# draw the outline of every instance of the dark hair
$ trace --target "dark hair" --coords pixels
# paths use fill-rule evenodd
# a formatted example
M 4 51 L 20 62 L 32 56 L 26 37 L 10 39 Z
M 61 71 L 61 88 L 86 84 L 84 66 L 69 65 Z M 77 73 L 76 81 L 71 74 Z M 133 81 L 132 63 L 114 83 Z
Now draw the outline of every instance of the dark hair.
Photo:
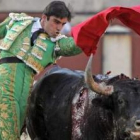
M 54 1 L 52 2 L 44 9 L 43 14 L 44 14 L 49 17 L 51 16 L 55 16 L 59 18 L 63 18 L 67 17 L 68 19 L 68 21 L 70 21 L 72 17 L 70 10 L 68 8 L 64 2 L 60 1 Z

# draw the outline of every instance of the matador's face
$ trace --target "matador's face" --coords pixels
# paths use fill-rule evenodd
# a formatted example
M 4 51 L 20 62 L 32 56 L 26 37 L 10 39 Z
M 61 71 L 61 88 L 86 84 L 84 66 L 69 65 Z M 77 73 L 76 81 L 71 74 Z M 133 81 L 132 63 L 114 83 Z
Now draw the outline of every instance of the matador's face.
M 53 16 L 47 17 L 46 15 L 42 15 L 41 24 L 46 33 L 51 37 L 56 37 L 60 32 L 62 28 L 66 23 L 67 21 L 68 23 L 68 19 L 66 18 L 60 18 Z

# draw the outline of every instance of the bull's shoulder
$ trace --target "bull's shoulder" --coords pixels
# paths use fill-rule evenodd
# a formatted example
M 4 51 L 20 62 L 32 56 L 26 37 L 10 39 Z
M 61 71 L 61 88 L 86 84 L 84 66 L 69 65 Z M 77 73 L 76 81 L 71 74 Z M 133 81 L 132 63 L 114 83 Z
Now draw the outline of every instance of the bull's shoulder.
M 69 81 L 69 83 L 73 83 L 73 81 L 79 81 L 84 82 L 84 71 L 77 70 L 73 70 L 66 68 L 61 68 L 61 67 L 57 65 L 55 66 L 54 66 L 43 74 L 37 81 L 34 85 L 34 86 L 33 90 L 36 86 L 37 87 L 45 84 L 42 83 L 45 83 L 52 82 L 52 83 L 57 81 L 57 83 L 63 83 L 62 81 L 70 80 Z

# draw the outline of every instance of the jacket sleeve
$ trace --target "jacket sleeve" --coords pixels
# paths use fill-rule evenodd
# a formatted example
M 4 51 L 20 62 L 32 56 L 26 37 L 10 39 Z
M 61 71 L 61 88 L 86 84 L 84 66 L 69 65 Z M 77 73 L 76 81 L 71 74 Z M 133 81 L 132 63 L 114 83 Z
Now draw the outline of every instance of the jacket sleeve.
M 67 37 L 69 38 L 63 38 L 59 40 L 58 44 L 59 50 L 57 51 L 56 49 L 55 53 L 56 51 L 56 56 L 71 56 L 79 54 L 83 51 L 77 46 L 76 45 L 73 38 L 71 37 Z
M 7 31 L 6 25 L 8 25 L 11 20 L 10 16 L 9 18 L 8 16 L 4 21 L 0 23 L 0 39 L 4 38 L 5 35 Z

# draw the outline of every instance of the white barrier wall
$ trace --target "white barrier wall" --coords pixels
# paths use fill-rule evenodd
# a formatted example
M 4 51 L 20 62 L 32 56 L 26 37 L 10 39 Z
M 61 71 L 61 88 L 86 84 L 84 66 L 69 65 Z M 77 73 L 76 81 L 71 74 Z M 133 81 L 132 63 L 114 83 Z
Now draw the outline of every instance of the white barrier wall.
M 103 72 L 104 74 L 109 71 L 111 71 L 111 75 L 115 75 L 123 73 L 131 77 L 132 73 L 132 66 L 131 62 L 132 58 L 131 43 L 131 37 L 129 33 L 129 30 L 126 28 L 118 26 L 113 26 L 115 27 L 110 27 L 107 31 L 106 35 L 104 36 L 103 43 Z

